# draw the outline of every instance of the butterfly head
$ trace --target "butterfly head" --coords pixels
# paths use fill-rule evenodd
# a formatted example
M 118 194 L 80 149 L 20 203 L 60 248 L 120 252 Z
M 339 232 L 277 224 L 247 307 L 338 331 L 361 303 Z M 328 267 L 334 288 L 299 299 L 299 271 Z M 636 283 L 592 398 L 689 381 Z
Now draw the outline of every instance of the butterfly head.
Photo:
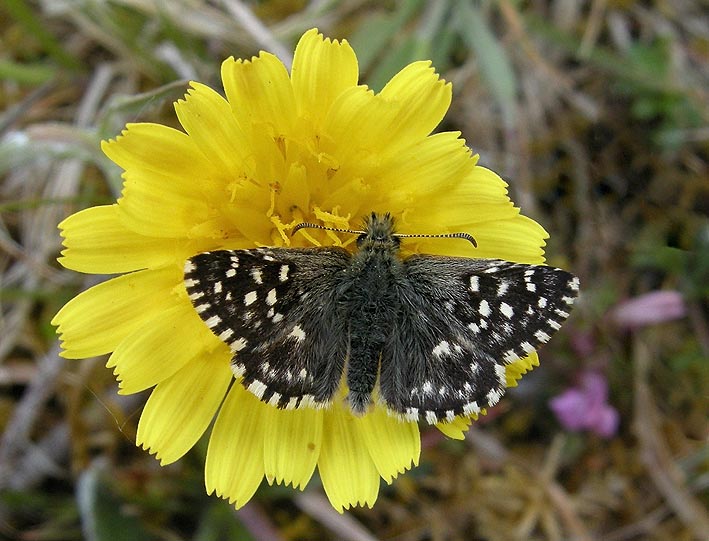
M 394 221 L 392 217 L 389 213 L 383 214 L 379 214 L 372 212 L 370 216 L 365 219 L 365 230 L 358 236 L 357 245 L 360 249 L 395 251 L 399 250 L 400 240 L 395 234 L 394 229 Z

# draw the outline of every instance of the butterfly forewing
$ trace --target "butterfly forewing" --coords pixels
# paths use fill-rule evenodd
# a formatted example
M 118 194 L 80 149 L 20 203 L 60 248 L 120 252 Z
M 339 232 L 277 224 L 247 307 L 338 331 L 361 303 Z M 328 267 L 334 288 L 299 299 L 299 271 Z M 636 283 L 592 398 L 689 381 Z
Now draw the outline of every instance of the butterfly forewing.
M 392 331 L 382 353 L 380 385 L 380 398 L 390 410 L 408 419 L 421 419 L 431 423 L 450 420 L 456 415 L 475 413 L 498 402 L 505 389 L 505 365 L 530 353 L 546 342 L 568 316 L 571 305 L 578 292 L 578 280 L 567 272 L 550 267 L 515 264 L 507 261 L 426 256 L 413 256 L 405 261 L 406 277 L 400 284 L 400 309 Z
M 233 353 L 232 369 L 245 387 L 263 401 L 282 408 L 326 405 L 331 399 L 339 385 L 347 352 L 346 322 L 336 316 L 337 304 L 333 298 L 340 275 L 349 264 L 350 254 L 343 249 L 333 248 L 311 249 L 260 248 L 249 250 L 207 252 L 193 257 L 185 264 L 185 286 L 196 311 L 213 333 L 229 346 Z

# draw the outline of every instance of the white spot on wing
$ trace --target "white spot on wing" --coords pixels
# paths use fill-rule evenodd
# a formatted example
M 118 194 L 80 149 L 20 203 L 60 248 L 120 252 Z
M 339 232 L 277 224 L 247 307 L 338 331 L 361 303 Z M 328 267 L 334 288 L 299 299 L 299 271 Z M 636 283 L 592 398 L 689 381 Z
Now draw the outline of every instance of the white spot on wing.
M 479 311 L 480 315 L 484 317 L 488 317 L 490 315 L 491 311 L 489 304 L 484 298 L 480 303 L 479 307 Z
M 490 406 L 493 406 L 498 403 L 503 394 L 504 393 L 500 390 L 496 389 L 493 389 L 487 393 L 486 397 Z
M 247 340 L 242 337 L 235 341 L 230 343 L 229 345 L 230 349 L 234 352 L 237 352 L 243 350 L 246 346 L 248 342 L 247 341 Z
M 512 307 L 508 304 L 506 302 L 502 302 L 500 305 L 500 310 L 503 315 L 509 319 L 513 318 L 514 312 L 514 311 Z
M 254 281 L 259 285 L 263 283 L 262 274 L 261 270 L 258 268 L 253 268 L 251 271 L 251 275 Z
M 470 290 L 473 292 L 478 292 L 479 290 L 479 277 L 474 275 L 475 276 L 471 276 L 470 281 Z
M 283 264 L 280 268 L 279 276 L 279 280 L 280 282 L 284 282 L 288 279 L 289 267 L 290 266 Z
M 215 294 L 220 294 L 222 291 L 222 285 L 221 281 L 218 281 L 214 283 L 213 289 Z
M 264 394 L 268 387 L 262 382 L 258 380 L 253 380 L 249 385 L 247 389 L 261 400 Z
M 481 410 L 476 401 L 466 404 L 463 408 L 463 413 L 467 415 L 476 414 L 478 414 Z
M 287 336 L 292 337 L 298 341 L 302 341 L 305 337 L 306 335 L 302 328 L 298 325 L 295 325 L 289 335 Z M 274 319 L 275 321 L 275 317 L 274 315 Z
M 426 411 L 425 413 L 425 417 L 426 421 L 430 424 L 435 424 L 439 421 L 434 411 Z
M 232 268 L 231 268 L 227 270 L 225 274 L 227 278 L 233 278 L 236 274 L 236 270 Z
M 252 304 L 256 301 L 258 296 L 256 291 L 251 291 L 244 296 L 244 303 L 247 307 L 248 306 Z
M 530 343 L 525 341 L 520 344 L 520 346 L 524 352 L 528 354 L 532 353 L 535 349 Z
M 536 332 L 534 336 L 541 342 L 546 343 L 550 338 L 550 336 L 546 333 L 540 330 Z
M 227 328 L 219 334 L 218 338 L 224 342 L 227 342 L 229 338 L 233 335 L 233 331 L 231 328 Z
M 505 366 L 500 364 L 496 364 L 495 367 L 495 371 L 498 378 L 498 381 L 504 386 L 506 383 L 506 371 Z M 517 358 L 516 354 L 514 358 Z
M 507 281 L 501 281 L 499 285 L 498 284 L 497 296 L 503 296 L 507 291 L 509 287 L 509 285 Z
M 448 341 L 441 341 L 438 345 L 433 348 L 432 352 L 436 357 L 440 357 L 444 355 L 450 355 L 451 351 Z
M 276 302 L 277 297 L 276 296 L 276 292 L 275 287 L 268 292 L 266 299 L 266 304 L 270 306 L 273 306 Z
M 285 407 L 287 409 L 294 409 L 297 407 L 298 403 L 298 397 L 291 397 Z
M 231 367 L 232 372 L 236 378 L 240 378 L 245 372 L 245 365 L 241 364 L 233 363 L 232 362 Z
M 518 357 L 516 353 L 512 350 L 508 350 L 503 356 L 503 361 L 507 363 L 511 363 L 517 359 Z M 496 365 L 499 366 L 501 365 Z
M 215 327 L 217 325 L 222 321 L 220 317 L 218 315 L 214 315 L 206 320 L 205 319 L 205 324 L 211 329 Z

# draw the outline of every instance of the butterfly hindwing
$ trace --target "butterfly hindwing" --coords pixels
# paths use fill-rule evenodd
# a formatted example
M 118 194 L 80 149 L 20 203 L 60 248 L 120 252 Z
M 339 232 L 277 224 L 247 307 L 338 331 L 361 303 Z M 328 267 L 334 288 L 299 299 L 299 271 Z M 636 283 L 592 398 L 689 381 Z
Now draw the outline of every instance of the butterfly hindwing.
M 578 291 L 578 280 L 565 271 L 551 267 L 516 264 L 507 261 L 429 256 L 421 255 L 405 259 L 406 276 L 398 286 L 400 308 L 389 339 L 382 350 L 380 377 L 380 398 L 391 411 L 410 420 L 421 419 L 431 423 L 450 420 L 457 415 L 475 413 L 498 402 L 505 390 L 505 366 L 530 353 L 547 341 L 569 314 L 569 310 Z
M 245 250 L 208 252 L 194 256 L 185 264 L 185 286 L 196 311 L 213 333 L 229 346 L 233 353 L 232 369 L 245 387 L 263 401 L 281 408 L 295 408 L 303 406 L 322 406 L 329 402 L 339 385 L 347 352 L 347 324 L 334 314 L 337 304 L 333 298 L 340 275 L 348 265 L 351 257 L 347 251 L 337 248 L 305 249 L 273 248 Z

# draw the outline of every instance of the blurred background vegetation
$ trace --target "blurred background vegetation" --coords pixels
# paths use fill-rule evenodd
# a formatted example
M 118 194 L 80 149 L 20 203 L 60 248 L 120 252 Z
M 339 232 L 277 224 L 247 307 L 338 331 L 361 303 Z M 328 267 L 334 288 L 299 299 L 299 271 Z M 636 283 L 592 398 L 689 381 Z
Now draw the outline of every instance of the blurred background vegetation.
M 235 0 L 5 0 L 0 6 L 0 283 L 0 538 L 24 540 L 310 540 L 688 540 L 709 538 L 709 319 L 707 315 L 709 286 L 709 8 L 703 0 L 505 0 L 501 2 L 452 0 L 335 0 L 242 2 Z M 132 443 L 145 395 L 122 397 L 104 359 L 61 361 L 51 318 L 68 299 L 98 280 L 61 269 L 55 261 L 61 245 L 55 224 L 78 209 L 114 201 L 120 191 L 120 171 L 99 152 L 99 140 L 115 136 L 126 122 L 149 121 L 177 125 L 172 105 L 193 78 L 220 89 L 219 65 L 226 56 L 249 57 L 264 48 L 287 60 L 300 33 L 315 26 L 332 38 L 348 38 L 358 54 L 362 81 L 377 89 L 407 62 L 428 58 L 454 87 L 453 105 L 440 129 L 461 131 L 482 162 L 508 179 L 512 199 L 549 230 L 548 261 L 580 275 L 583 295 L 569 322 L 541 354 L 542 363 L 460 442 L 447 440 L 434 429 L 424 429 L 421 466 L 382 489 L 376 507 L 338 514 L 327 503 L 315 477 L 304 493 L 265 485 L 241 511 L 204 492 L 204 440 L 180 462 L 164 468 Z M 590 398 L 618 414 L 619 425 L 602 429 L 578 418 L 584 411 L 551 411 L 553 397 L 583 398 L 585 374 L 608 384 L 608 394 Z

